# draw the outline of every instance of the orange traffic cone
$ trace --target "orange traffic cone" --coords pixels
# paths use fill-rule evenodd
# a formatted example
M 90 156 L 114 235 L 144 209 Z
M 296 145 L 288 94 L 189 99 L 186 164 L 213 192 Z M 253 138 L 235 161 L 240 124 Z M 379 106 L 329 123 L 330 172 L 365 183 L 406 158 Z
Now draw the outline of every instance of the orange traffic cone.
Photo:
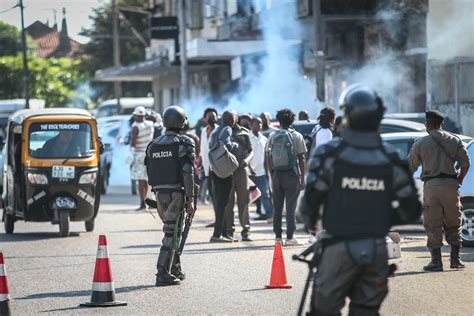
M 110 266 L 110 262 L 107 245 L 107 240 L 105 235 L 100 235 L 99 238 L 94 277 L 92 287 L 91 302 L 81 303 L 80 306 L 87 307 L 100 307 L 123 306 L 128 303 L 115 300 L 115 291 L 112 276 L 112 272 Z
M 1 251 L 0 253 L 0 315 L 3 316 L 10 316 L 11 314 L 10 305 L 10 301 L 8 285 L 7 277 L 6 272 L 6 267 L 4 261 L 3 253 Z
M 265 286 L 268 289 L 274 289 L 279 288 L 284 289 L 288 289 L 292 288 L 292 285 L 288 284 L 283 254 L 282 250 L 282 246 L 280 242 L 277 242 L 275 245 L 271 275 L 270 284 Z

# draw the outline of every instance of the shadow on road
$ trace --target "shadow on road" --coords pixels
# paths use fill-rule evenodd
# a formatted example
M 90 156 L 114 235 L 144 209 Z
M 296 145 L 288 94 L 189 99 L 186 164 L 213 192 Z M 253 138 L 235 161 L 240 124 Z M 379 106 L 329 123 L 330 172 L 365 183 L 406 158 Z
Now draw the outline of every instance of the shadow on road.
M 66 237 L 60 237 L 58 232 L 27 232 L 29 233 L 24 233 L 4 234 L 0 235 L 0 242 L 18 242 L 31 241 L 49 239 L 61 239 Z M 81 233 L 77 232 L 71 232 L 68 238 L 73 238 L 80 237 Z
M 34 294 L 22 297 L 16 298 L 14 299 L 18 300 L 24 300 L 41 299 L 56 298 L 79 297 L 91 295 L 91 290 L 84 290 L 80 291 L 76 291 L 56 292 L 44 293 Z M 156 287 L 153 285 L 140 285 L 136 286 L 131 286 L 116 288 L 115 291 L 117 293 L 126 293 L 130 292 L 143 290 Z M 59 310 L 48 310 L 49 312 L 54 311 L 61 311 Z M 73 308 L 77 310 L 77 307 Z M 47 311 L 42 311 L 45 312 Z
M 265 288 L 259 288 L 255 289 L 243 290 L 240 292 L 244 293 L 245 292 L 254 292 L 268 290 Z
M 160 248 L 162 244 L 144 244 L 140 245 L 132 245 L 121 247 L 121 249 L 134 249 L 155 248 Z M 204 245 L 216 245 L 207 241 L 205 242 L 186 242 L 185 246 Z M 272 241 L 275 239 L 266 238 L 268 239 L 262 239 L 258 238 L 260 239 L 253 240 L 258 242 L 265 241 Z M 258 247 L 259 246 L 249 246 L 249 248 L 253 248 L 254 249 Z M 229 247 L 227 248 L 222 248 L 225 249 L 233 249 L 236 247 Z M 187 253 L 191 250 L 186 250 Z
M 204 254 L 209 253 L 230 252 L 254 251 L 266 250 L 270 250 L 274 249 L 274 245 L 263 245 L 259 246 L 253 245 L 248 245 L 250 246 L 236 247 L 212 248 L 194 249 L 190 249 L 183 251 L 187 254 Z M 302 247 L 300 247 L 293 247 L 291 248 L 298 249 Z
M 433 273 L 443 273 L 452 272 L 463 271 L 461 270 L 443 270 L 445 271 L 438 272 L 434 272 L 416 271 L 409 271 L 397 273 L 396 272 L 395 277 L 409 276 L 413 275 L 426 274 L 427 276 L 432 274 Z

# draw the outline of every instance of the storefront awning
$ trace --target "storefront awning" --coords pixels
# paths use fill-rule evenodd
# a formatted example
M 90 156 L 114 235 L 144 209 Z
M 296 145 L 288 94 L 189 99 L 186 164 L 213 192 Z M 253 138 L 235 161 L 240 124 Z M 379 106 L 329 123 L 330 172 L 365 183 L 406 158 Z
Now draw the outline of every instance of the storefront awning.
M 188 42 L 187 49 L 187 54 L 190 72 L 212 68 L 221 65 L 235 58 L 248 55 L 263 53 L 267 51 L 267 43 L 264 41 L 214 41 L 198 38 Z M 96 80 L 101 81 L 152 81 L 154 77 L 170 74 L 175 74 L 179 73 L 179 65 L 165 65 L 161 59 L 149 60 L 128 66 L 114 67 L 98 70 L 95 75 Z M 301 44 L 301 41 L 293 40 L 288 40 L 283 44 L 287 47 Z

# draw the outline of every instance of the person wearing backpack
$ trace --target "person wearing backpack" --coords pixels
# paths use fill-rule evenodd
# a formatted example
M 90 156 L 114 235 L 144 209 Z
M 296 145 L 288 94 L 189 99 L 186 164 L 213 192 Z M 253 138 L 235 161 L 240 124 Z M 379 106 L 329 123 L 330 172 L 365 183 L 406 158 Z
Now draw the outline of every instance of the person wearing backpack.
M 242 228 L 241 235 L 242 241 L 249 242 L 253 240 L 250 237 L 250 226 L 249 205 L 250 201 L 249 194 L 249 176 L 247 170 L 253 155 L 253 150 L 248 129 L 236 123 L 232 128 L 232 139 L 239 144 L 235 154 L 238 164 L 238 168 L 236 168 L 233 174 L 233 183 L 225 212 L 225 235 L 234 241 L 238 241 L 232 236 L 235 230 L 234 221 L 234 215 L 235 195 L 237 198 L 237 205 L 239 217 L 239 221 Z M 237 113 L 233 112 L 236 117 L 237 117 Z
M 231 111 L 225 111 L 222 117 L 224 124 L 214 129 L 210 136 L 209 145 L 209 152 L 208 154 L 212 180 L 213 190 L 215 197 L 213 201 L 215 204 L 215 222 L 213 235 L 210 239 L 211 243 L 224 242 L 233 242 L 233 240 L 225 236 L 224 225 L 225 210 L 227 205 L 232 187 L 232 175 L 238 165 L 234 152 L 238 149 L 238 143 L 232 141 L 232 128 L 236 123 L 236 115 Z
M 286 219 L 287 225 L 286 236 L 286 245 L 297 245 L 299 244 L 294 235 L 296 227 L 296 219 L 295 212 L 300 191 L 304 188 L 305 184 L 304 176 L 306 167 L 305 156 L 307 149 L 302 135 L 291 127 L 295 120 L 296 114 L 291 110 L 286 108 L 277 112 L 277 119 L 280 124 L 280 129 L 271 134 L 267 142 L 266 153 L 268 164 L 270 168 L 272 179 L 274 214 L 273 230 L 276 235 L 276 241 L 282 243 L 282 215 L 284 202 L 286 207 Z

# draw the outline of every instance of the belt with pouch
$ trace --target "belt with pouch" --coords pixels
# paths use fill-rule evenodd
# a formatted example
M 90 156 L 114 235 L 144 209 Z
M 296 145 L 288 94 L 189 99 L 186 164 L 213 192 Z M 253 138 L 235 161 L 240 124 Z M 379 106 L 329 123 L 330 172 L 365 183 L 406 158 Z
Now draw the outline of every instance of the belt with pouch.
M 377 246 L 386 244 L 385 238 L 378 238 L 344 239 L 338 237 L 326 240 L 323 241 L 323 246 L 326 247 L 337 243 L 344 242 L 346 247 L 346 249 L 355 264 L 361 266 L 369 265 L 374 263 L 377 251 Z
M 184 193 L 184 189 L 182 188 L 164 188 L 154 187 L 153 190 L 154 193 L 163 194 L 181 193 Z
M 453 179 L 457 180 L 458 176 L 456 175 L 450 175 L 442 173 L 439 173 L 441 174 L 431 177 L 422 177 L 422 181 L 426 182 L 430 180 L 437 179 Z

